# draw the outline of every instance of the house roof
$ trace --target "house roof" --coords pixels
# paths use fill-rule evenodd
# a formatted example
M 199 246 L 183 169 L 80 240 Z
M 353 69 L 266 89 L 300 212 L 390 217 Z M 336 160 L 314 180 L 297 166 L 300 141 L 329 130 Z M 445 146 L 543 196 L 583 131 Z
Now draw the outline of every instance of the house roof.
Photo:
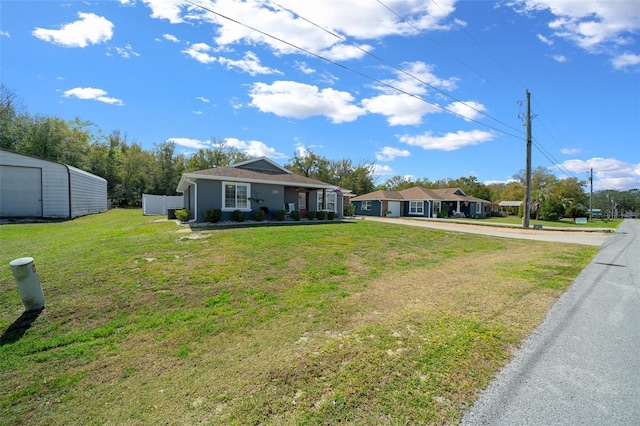
M 523 201 L 502 201 L 498 203 L 499 206 L 504 207 L 518 207 L 523 204 Z
M 266 183 L 290 186 L 296 186 L 308 188 L 321 188 L 332 189 L 336 186 L 317 180 L 295 174 L 288 170 L 278 165 L 265 157 L 261 157 L 232 165 L 233 166 L 219 167 L 191 172 L 183 174 L 177 188 L 177 192 L 184 192 L 194 180 L 198 179 L 205 180 L 232 180 L 237 182 L 258 183 Z
M 467 195 L 459 188 L 450 188 L 432 189 L 421 187 L 414 187 L 399 191 L 394 191 L 380 190 L 354 197 L 351 201 L 357 201 L 384 200 L 388 201 L 417 200 L 455 201 L 471 201 L 489 203 L 489 201 Z
M 354 201 L 364 201 L 385 200 L 396 201 L 403 200 L 402 195 L 397 191 L 382 190 L 378 190 L 373 192 L 357 196 L 351 199 Z

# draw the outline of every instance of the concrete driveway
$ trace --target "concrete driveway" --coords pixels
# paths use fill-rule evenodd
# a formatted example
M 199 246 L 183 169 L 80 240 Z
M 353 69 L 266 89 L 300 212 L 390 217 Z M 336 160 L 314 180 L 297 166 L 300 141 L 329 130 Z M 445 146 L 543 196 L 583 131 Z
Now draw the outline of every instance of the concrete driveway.
M 548 229 L 540 230 L 516 228 L 504 228 L 492 226 L 470 225 L 447 221 L 417 220 L 395 218 L 377 217 L 365 217 L 367 221 L 383 222 L 409 226 L 416 226 L 458 232 L 462 232 L 486 235 L 507 238 L 513 238 L 565 243 L 580 244 L 600 247 L 612 234 L 608 232 L 593 232 L 566 230 L 556 230 Z

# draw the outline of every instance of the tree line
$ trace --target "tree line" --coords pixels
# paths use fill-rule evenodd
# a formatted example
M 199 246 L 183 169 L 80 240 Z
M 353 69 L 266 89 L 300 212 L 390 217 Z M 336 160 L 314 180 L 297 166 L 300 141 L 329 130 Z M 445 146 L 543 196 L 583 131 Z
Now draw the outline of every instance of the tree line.
M 117 129 L 106 134 L 96 125 L 78 118 L 66 121 L 56 117 L 30 114 L 22 105 L 16 94 L 0 84 L 0 148 L 70 165 L 105 178 L 108 183 L 108 196 L 114 205 L 139 205 L 143 194 L 174 195 L 181 175 L 186 172 L 224 166 L 247 160 L 252 157 L 220 140 L 211 139 L 211 148 L 203 148 L 189 155 L 177 152 L 174 142 L 164 141 L 153 145 L 152 150 L 145 150 L 139 143 L 127 141 L 127 136 Z M 525 199 L 525 170 L 518 171 L 509 183 L 483 184 L 475 176 L 431 180 L 427 178 L 407 179 L 401 176 L 395 176 L 378 185 L 375 184 L 374 163 L 366 161 L 354 162 L 350 159 L 331 160 L 312 152 L 307 152 L 303 155 L 295 155 L 283 166 L 292 172 L 351 190 L 356 194 L 364 194 L 377 189 L 400 190 L 416 186 L 431 188 L 461 188 L 466 194 L 496 203 L 505 200 L 516 201 Z M 532 171 L 531 199 L 531 218 L 553 220 L 561 216 L 574 217 L 587 215 L 590 202 L 586 188 L 587 182 L 574 177 L 559 179 L 542 166 Z M 601 209 L 603 217 L 618 217 L 627 212 L 638 212 L 640 208 L 640 189 L 634 189 L 627 191 L 604 190 L 595 193 L 592 201 L 594 209 Z

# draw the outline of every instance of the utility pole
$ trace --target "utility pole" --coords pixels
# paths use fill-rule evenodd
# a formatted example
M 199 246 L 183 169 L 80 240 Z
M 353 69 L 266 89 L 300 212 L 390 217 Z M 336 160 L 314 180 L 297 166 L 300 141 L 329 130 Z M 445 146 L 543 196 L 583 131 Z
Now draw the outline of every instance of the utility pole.
M 530 94 L 528 90 L 526 91 L 527 101 L 527 108 L 525 121 L 526 129 L 526 182 L 525 201 L 523 221 L 523 228 L 529 228 L 531 200 L 531 149 L 532 145 L 531 126 Z
M 590 168 L 590 197 L 589 202 L 590 200 L 589 215 L 589 221 L 593 221 L 593 168 Z

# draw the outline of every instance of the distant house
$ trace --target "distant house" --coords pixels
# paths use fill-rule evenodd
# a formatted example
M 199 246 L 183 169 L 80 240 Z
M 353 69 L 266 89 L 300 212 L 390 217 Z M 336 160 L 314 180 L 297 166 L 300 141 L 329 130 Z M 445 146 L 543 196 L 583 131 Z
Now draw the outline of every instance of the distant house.
M 505 213 L 508 215 L 517 215 L 520 207 L 523 203 L 523 201 L 511 201 L 506 200 L 498 202 L 499 209 L 501 213 Z
M 38 218 L 71 218 L 108 211 L 107 187 L 107 181 L 103 178 L 71 166 L 31 156 L 0 149 L 0 217 L 7 218 L 31 217 Z
M 243 212 L 247 218 L 251 218 L 252 211 L 262 209 L 267 213 L 267 217 L 277 210 L 288 210 L 290 206 L 304 214 L 308 211 L 331 211 L 341 216 L 343 209 L 343 190 L 333 185 L 317 180 L 295 174 L 265 157 L 261 157 L 225 167 L 220 167 L 196 171 L 183 174 L 177 187 L 177 192 L 182 193 L 184 199 L 183 206 L 191 211 L 193 222 L 204 222 L 204 210 L 219 209 L 223 212 L 223 220 L 230 220 L 235 210 Z
M 486 209 L 490 205 L 489 201 L 467 195 L 459 188 L 431 189 L 420 187 L 414 187 L 399 191 L 380 190 L 358 196 L 351 199 L 351 203 L 356 207 L 356 215 L 370 216 L 411 217 L 470 217 L 477 218 L 486 216 Z

